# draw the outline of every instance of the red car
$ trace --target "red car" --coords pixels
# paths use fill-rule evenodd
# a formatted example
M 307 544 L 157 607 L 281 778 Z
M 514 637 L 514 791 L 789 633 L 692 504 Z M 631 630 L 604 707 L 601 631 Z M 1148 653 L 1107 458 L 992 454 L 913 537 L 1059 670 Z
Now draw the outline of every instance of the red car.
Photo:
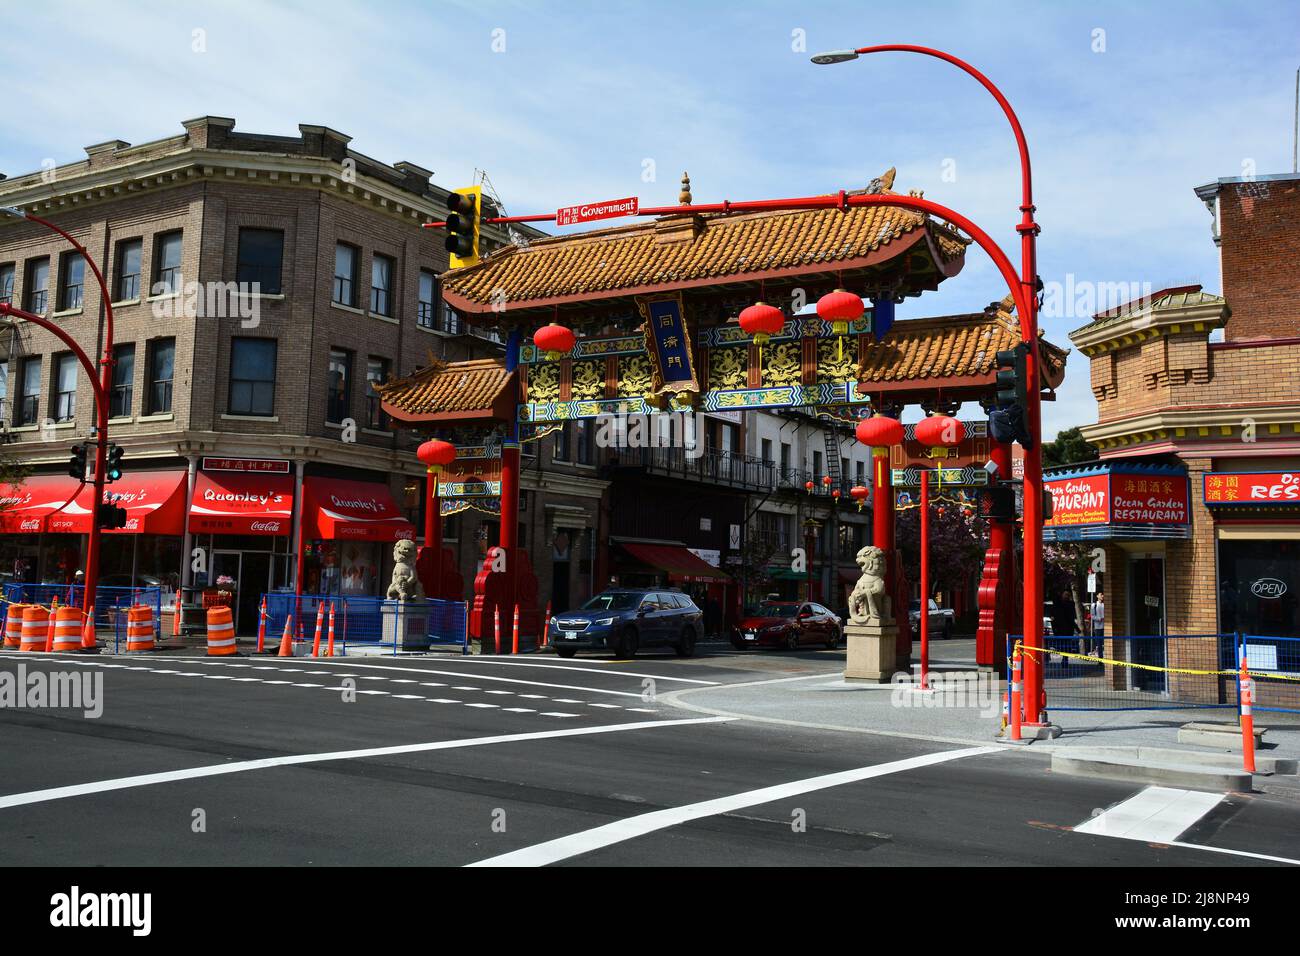
M 839 618 L 822 605 L 811 602 L 767 602 L 759 606 L 754 615 L 742 619 L 734 630 L 731 641 L 734 648 L 738 650 L 754 647 L 783 647 L 792 651 L 802 646 L 819 645 L 834 649 L 840 644 L 842 633 Z

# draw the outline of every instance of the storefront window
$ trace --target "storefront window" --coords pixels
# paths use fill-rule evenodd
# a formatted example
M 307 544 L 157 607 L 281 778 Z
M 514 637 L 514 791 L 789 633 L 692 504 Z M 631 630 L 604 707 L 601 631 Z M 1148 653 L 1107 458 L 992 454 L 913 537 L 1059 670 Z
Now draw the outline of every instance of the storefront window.
M 1300 637 L 1300 541 L 1270 539 L 1266 542 L 1259 540 L 1220 540 L 1218 545 L 1219 557 L 1219 588 L 1218 599 L 1221 630 L 1227 633 L 1287 637 Z

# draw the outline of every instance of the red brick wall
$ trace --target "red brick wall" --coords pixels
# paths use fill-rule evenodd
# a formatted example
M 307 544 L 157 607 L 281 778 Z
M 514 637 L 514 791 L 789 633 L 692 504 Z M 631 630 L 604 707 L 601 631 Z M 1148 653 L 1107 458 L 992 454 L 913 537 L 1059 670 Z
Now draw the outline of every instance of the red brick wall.
M 1300 217 L 1300 180 L 1227 184 L 1218 192 L 1223 294 L 1233 312 L 1225 331 L 1227 340 L 1300 336 Z

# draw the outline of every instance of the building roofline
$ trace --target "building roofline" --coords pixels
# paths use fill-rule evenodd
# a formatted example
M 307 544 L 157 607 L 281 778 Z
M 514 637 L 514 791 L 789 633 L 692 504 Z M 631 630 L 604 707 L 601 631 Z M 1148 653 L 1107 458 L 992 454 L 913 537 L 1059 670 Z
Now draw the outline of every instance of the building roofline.
M 1300 172 L 1285 173 L 1235 177 L 1223 177 L 1194 188 L 1196 195 L 1203 200 L 1212 200 L 1222 187 L 1226 185 L 1267 182 L 1300 181 Z

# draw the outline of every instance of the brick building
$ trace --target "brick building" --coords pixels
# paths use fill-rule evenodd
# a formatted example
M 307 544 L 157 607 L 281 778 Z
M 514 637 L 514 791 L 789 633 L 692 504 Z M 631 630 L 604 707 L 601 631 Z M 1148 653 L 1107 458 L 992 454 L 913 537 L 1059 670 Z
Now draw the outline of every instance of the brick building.
M 185 122 L 183 134 L 136 146 L 117 141 L 87 147 L 85 160 L 0 180 L 0 206 L 19 208 L 59 223 L 85 245 L 106 270 L 115 320 L 111 439 L 125 448 L 125 477 L 109 487 L 128 509 L 128 528 L 105 535 L 103 573 L 117 583 L 145 580 L 203 589 L 225 575 L 237 581 L 239 620 L 247 631 L 260 593 L 293 587 L 298 537 L 305 544 L 305 589 L 374 594 L 387 583 L 394 537 L 419 535 L 425 472 L 412 454 L 420 436 L 390 427 L 373 385 L 438 360 L 462 360 L 500 352 L 492 333 L 470 331 L 441 302 L 437 277 L 448 265 L 441 237 L 420 224 L 445 218 L 447 192 L 414 163 L 382 164 L 349 148 L 349 137 L 326 127 L 302 125 L 298 137 L 243 133 L 230 118 L 205 117 Z M 56 513 L 79 484 L 65 474 L 71 445 L 90 437 L 94 401 L 84 372 L 51 333 L 19 322 L 0 331 L 4 454 L 33 468 L 33 476 L 7 492 L 0 532 L 0 570 L 17 578 L 62 584 L 82 565 L 91 510 L 89 490 Z M 0 299 L 55 319 L 93 356 L 102 351 L 103 311 L 99 287 L 78 255 L 61 238 L 22 220 L 0 217 Z M 507 244 L 507 234 L 487 229 L 487 250 Z M 204 548 L 200 571 L 186 557 Z
M 1099 405 L 1099 421 L 1082 429 L 1085 437 L 1100 448 L 1100 461 L 1049 473 L 1059 508 L 1048 534 L 1060 540 L 1096 540 L 1106 553 L 1107 633 L 1190 635 L 1239 632 L 1280 637 L 1300 637 L 1300 374 L 1300 176 L 1293 174 L 1250 179 L 1221 179 L 1195 190 L 1213 214 L 1212 236 L 1221 253 L 1221 296 L 1194 286 L 1171 288 L 1097 316 L 1070 337 L 1091 362 L 1092 389 Z M 1278 644 L 1278 669 L 1300 671 L 1300 661 Z

